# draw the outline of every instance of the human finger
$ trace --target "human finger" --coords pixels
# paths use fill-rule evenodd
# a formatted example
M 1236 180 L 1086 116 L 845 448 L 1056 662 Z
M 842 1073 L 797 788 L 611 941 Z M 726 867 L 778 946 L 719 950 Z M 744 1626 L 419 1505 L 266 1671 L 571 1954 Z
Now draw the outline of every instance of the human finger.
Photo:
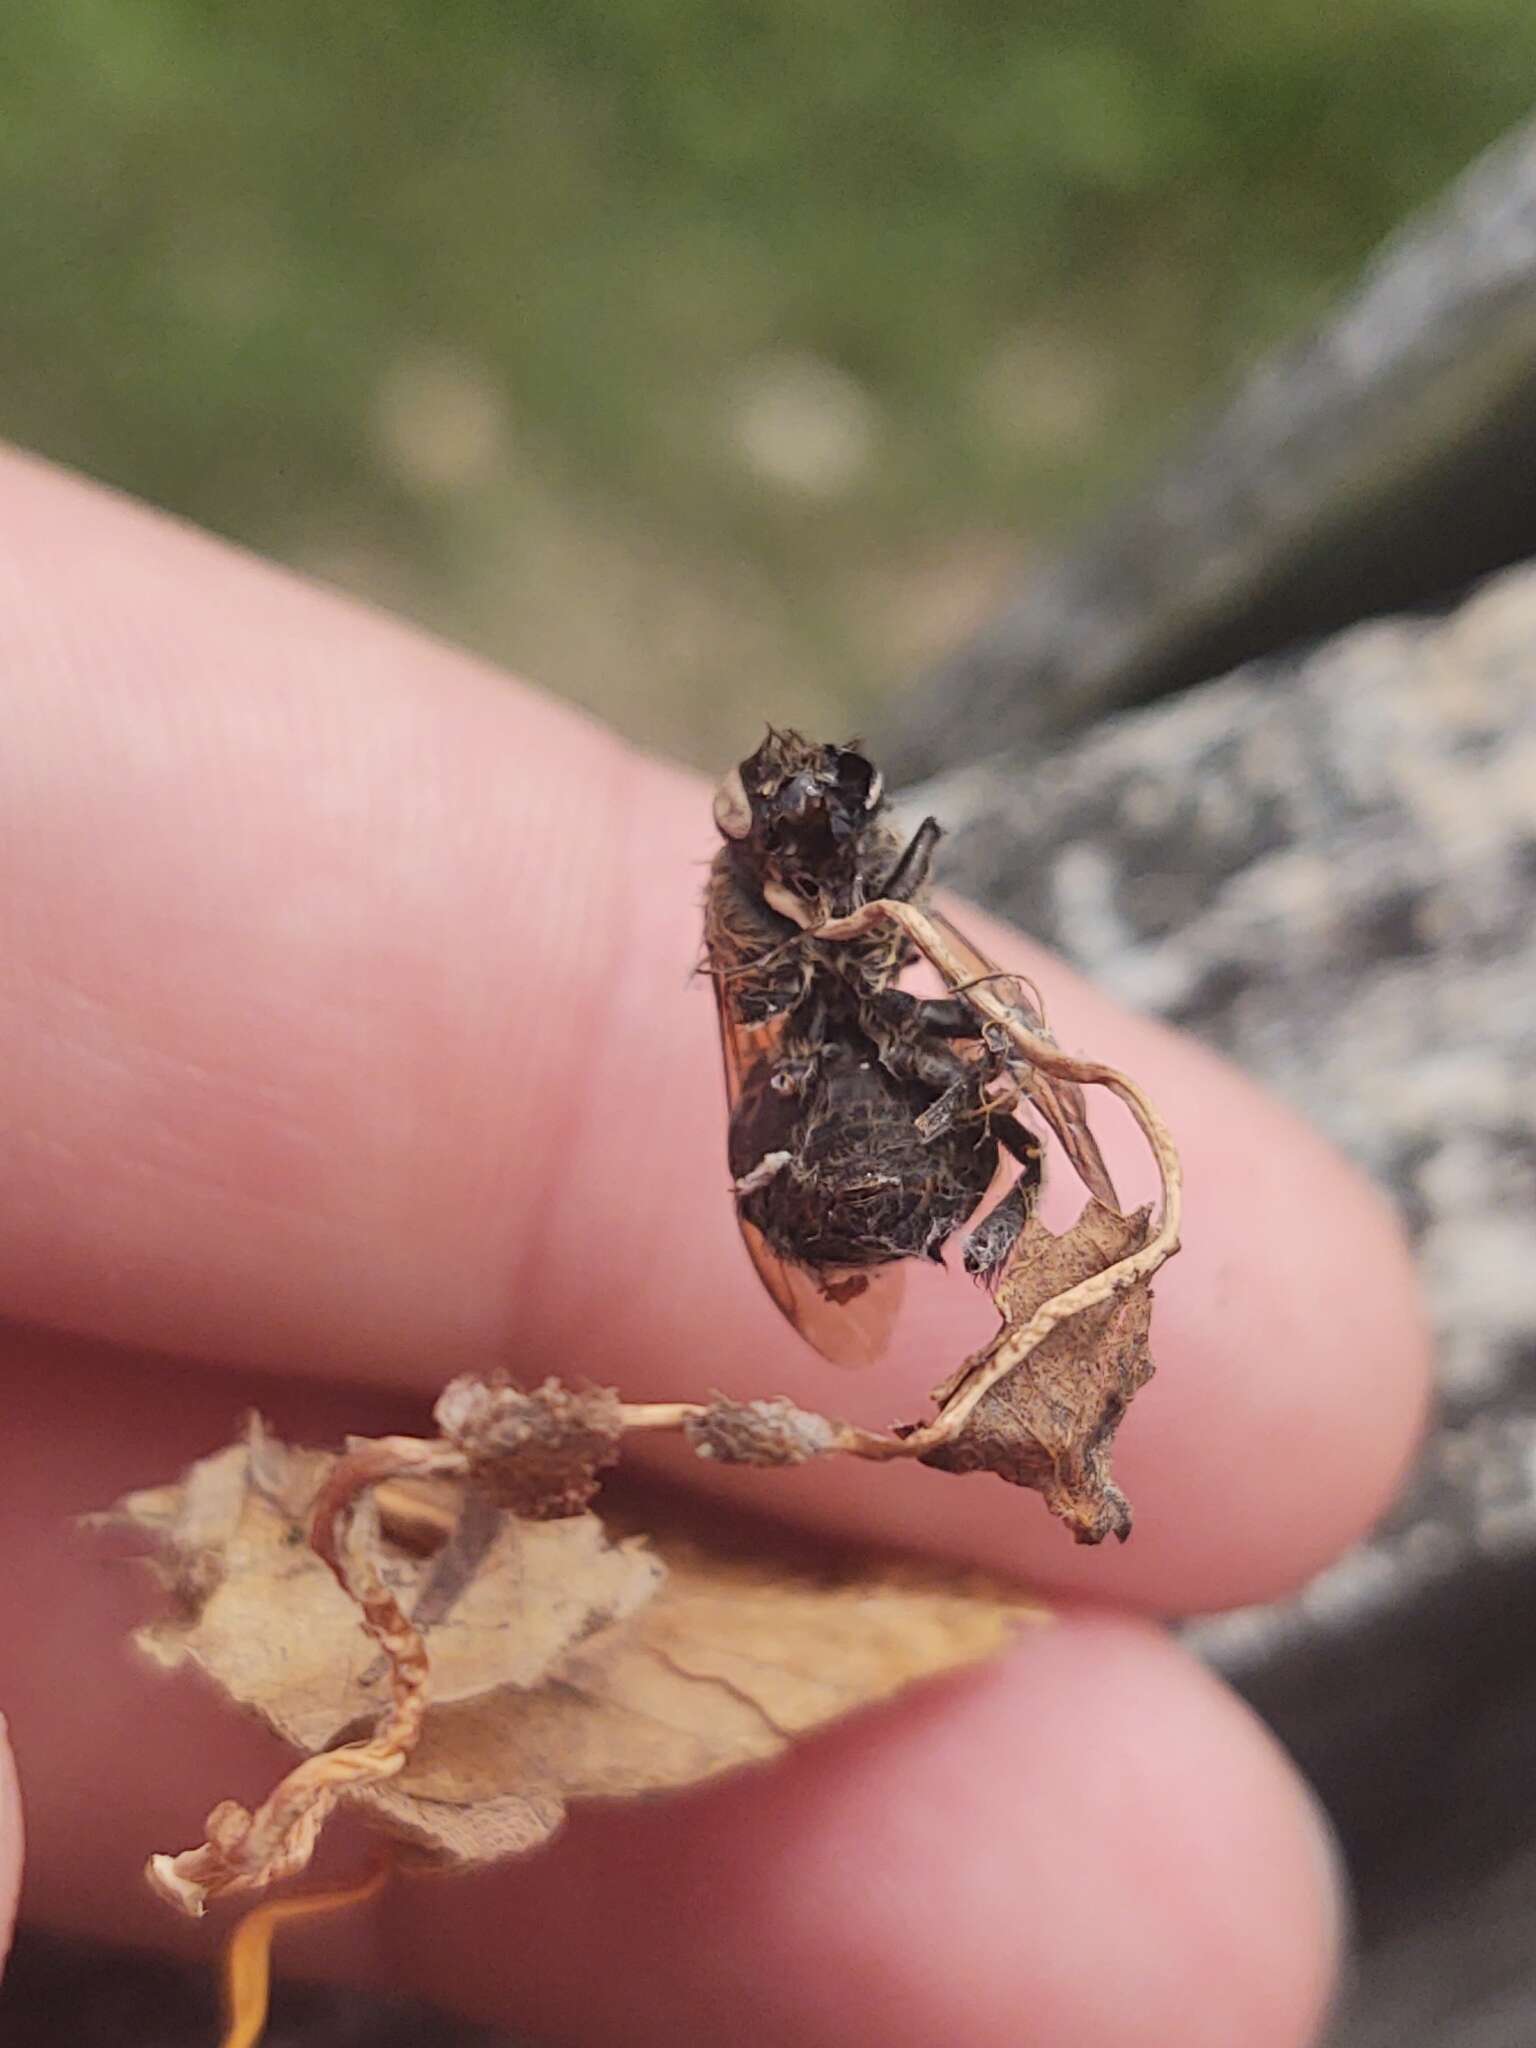
M 945 1293 L 915 1275 L 913 1309 L 890 1365 L 860 1384 L 831 1373 L 776 1319 L 741 1253 L 725 1183 L 722 1106 L 708 990 L 688 984 L 709 831 L 706 793 L 475 662 L 35 465 L 11 464 L 0 482 L 9 603 L 0 618 L 10 717 L 0 768 L 0 854 L 8 877 L 0 968 L 1 1299 L 13 1315 L 196 1356 L 432 1389 L 456 1371 L 497 1365 L 616 1381 L 639 1398 L 775 1391 L 876 1422 L 910 1413 L 985 1325 L 986 1303 L 962 1282 Z M 1298 1581 L 1369 1523 L 1396 1482 L 1422 1414 L 1426 1355 L 1413 1281 L 1390 1219 L 1353 1173 L 1255 1088 L 1189 1042 L 1118 1009 L 1019 938 L 983 930 L 993 951 L 1041 981 L 1062 1039 L 1133 1071 L 1159 1102 L 1184 1147 L 1188 1177 L 1186 1250 L 1158 1281 L 1158 1379 L 1123 1430 L 1122 1473 L 1141 1517 L 1135 1541 L 1116 1556 L 1077 1554 L 1033 1502 L 991 1483 L 829 1466 L 773 1482 L 785 1511 L 1027 1570 L 1041 1582 L 1169 1611 L 1257 1599 Z M 1105 1143 L 1136 1192 L 1135 1133 L 1110 1119 Z

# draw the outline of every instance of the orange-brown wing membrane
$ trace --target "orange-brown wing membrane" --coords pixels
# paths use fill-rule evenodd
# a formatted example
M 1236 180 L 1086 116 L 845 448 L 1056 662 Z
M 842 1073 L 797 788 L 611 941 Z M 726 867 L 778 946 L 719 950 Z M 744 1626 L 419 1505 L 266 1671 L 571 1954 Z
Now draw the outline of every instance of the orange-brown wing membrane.
M 905 1273 L 895 1262 L 868 1269 L 840 1272 L 814 1271 L 789 1264 L 774 1252 L 753 1224 L 738 1215 L 742 1236 L 765 1289 L 792 1326 L 822 1357 L 839 1366 L 858 1367 L 873 1363 L 886 1351 L 900 1306 Z
M 748 1024 L 742 1021 L 732 1004 L 722 977 L 715 974 L 713 981 L 719 1025 L 728 1109 L 734 1112 L 743 1092 L 747 1074 L 760 1062 L 773 1056 L 782 1036 L 784 1020 L 781 1015 L 761 1024 Z
M 904 1276 L 896 1264 L 865 1270 L 831 1273 L 796 1267 L 781 1258 L 738 1209 L 738 1223 L 749 1255 L 767 1293 L 797 1332 L 830 1362 L 851 1367 L 871 1363 L 885 1352 L 899 1307 Z M 772 1056 L 782 1034 L 782 1017 L 755 1026 L 744 1023 L 734 1009 L 721 976 L 714 977 L 728 1105 L 732 1112 L 741 1098 L 747 1074 L 761 1061 Z

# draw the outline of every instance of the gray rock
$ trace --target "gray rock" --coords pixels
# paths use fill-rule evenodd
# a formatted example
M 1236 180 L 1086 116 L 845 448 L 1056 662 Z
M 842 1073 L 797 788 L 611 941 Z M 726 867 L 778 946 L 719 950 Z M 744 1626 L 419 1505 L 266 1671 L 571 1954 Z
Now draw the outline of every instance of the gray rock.
M 1485 572 L 1536 551 L 1536 123 L 1490 149 L 1437 205 L 1387 242 L 1352 293 L 1317 332 L 1265 359 L 1207 426 L 1103 522 L 1027 580 L 1016 601 L 918 691 L 884 754 L 894 773 L 912 778 L 1006 748 L 1053 743 L 1105 711 L 1184 687 L 1239 663 L 1373 615 L 1446 597 Z
M 1536 566 L 1499 576 L 1447 618 L 1389 620 L 1106 722 L 1044 760 L 1013 755 L 943 774 L 904 798 L 950 824 L 943 877 L 1025 925 L 1126 1001 L 1183 1024 L 1268 1083 L 1370 1172 L 1402 1208 L 1416 1244 L 1438 1331 L 1440 1418 L 1406 1497 L 1383 1531 L 1284 1606 L 1211 1619 L 1191 1635 L 1266 1714 L 1314 1778 L 1339 1823 L 1359 1886 L 1364 1952 L 1339 2044 L 1522 2043 L 1536 2039 L 1536 1768 L 1536 998 Z

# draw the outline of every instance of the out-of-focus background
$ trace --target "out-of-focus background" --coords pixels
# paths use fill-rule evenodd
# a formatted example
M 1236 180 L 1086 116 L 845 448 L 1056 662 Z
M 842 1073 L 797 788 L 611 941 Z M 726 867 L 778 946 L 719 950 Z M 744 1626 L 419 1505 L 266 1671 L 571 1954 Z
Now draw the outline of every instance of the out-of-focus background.
M 1524 0 L 1098 0 L 1091 5 L 902 0 L 556 0 L 272 0 L 244 9 L 191 0 L 56 0 L 4 9 L 0 54 L 0 432 L 419 619 L 596 708 L 628 733 L 704 764 L 732 757 L 765 710 L 829 730 L 855 729 L 993 606 L 1012 569 L 1112 498 L 1252 356 L 1319 313 L 1376 241 L 1523 112 L 1536 71 L 1536 11 Z

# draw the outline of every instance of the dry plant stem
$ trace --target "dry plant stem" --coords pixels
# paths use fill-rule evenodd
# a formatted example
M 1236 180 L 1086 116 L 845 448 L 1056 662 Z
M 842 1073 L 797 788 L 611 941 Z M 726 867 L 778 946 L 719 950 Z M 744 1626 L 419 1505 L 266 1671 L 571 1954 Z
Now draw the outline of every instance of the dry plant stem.
M 704 1404 L 684 1402 L 666 1403 L 624 1404 L 620 1412 L 625 1431 L 674 1431 L 679 1429 L 689 1420 L 702 1416 L 705 1411 Z
M 398 1774 L 414 1748 L 425 1712 L 429 1667 L 421 1638 L 368 1559 L 345 1553 L 345 1528 L 362 1494 L 384 1480 L 463 1474 L 465 1462 L 460 1452 L 437 1441 L 394 1437 L 360 1443 L 334 1465 L 312 1509 L 310 1543 L 361 1610 L 363 1624 L 388 1660 L 392 1706 L 368 1739 L 310 1757 L 288 1774 L 254 1813 L 233 1801 L 222 1802 L 207 1816 L 207 1841 L 195 1850 L 151 1857 L 146 1873 L 153 1888 L 192 1917 L 200 1916 L 211 1899 L 261 1889 L 298 1874 L 308 1865 L 323 1827 L 343 1791 L 356 1784 Z
M 265 2028 L 270 2004 L 270 1959 L 272 1939 L 279 1924 L 329 1915 L 362 1903 L 380 1893 L 392 1870 L 388 1859 L 381 1860 L 367 1877 L 350 1886 L 262 1905 L 245 1914 L 230 1936 L 224 1956 L 224 1983 L 228 2025 L 218 2048 L 255 2048 Z
M 1125 1102 L 1142 1130 L 1156 1159 L 1162 1187 L 1157 1229 L 1141 1249 L 1047 1302 L 1017 1331 L 1007 1331 L 975 1360 L 975 1369 L 938 1419 L 902 1440 L 903 1449 L 915 1456 L 953 1439 L 982 1395 L 1032 1353 L 1061 1322 L 1148 1278 L 1179 1249 L 1182 1206 L 1182 1171 L 1178 1153 L 1166 1124 L 1140 1088 L 1120 1071 L 1102 1063 L 1075 1058 L 1027 1026 L 990 981 L 978 981 L 940 925 L 912 905 L 881 898 L 847 917 L 816 928 L 819 940 L 853 938 L 885 918 L 900 925 L 953 991 L 961 994 L 981 1019 L 1005 1031 L 1029 1067 L 1073 1083 L 1103 1086 Z
M 821 1417 L 829 1422 L 833 1435 L 826 1447 L 828 1452 L 880 1460 L 911 1456 L 907 1440 L 864 1429 L 853 1424 Z M 688 1422 L 701 1420 L 709 1413 L 710 1403 L 673 1403 L 624 1404 L 620 1412 L 625 1430 L 668 1432 L 681 1430 Z
M 925 945 L 936 949 L 927 955 L 957 995 L 967 995 L 973 986 L 991 985 L 1023 1025 L 1054 1045 L 1040 992 L 1028 978 L 1000 970 L 954 925 L 942 915 L 923 910 Z M 1052 1077 L 1036 1067 L 1031 1070 L 1028 1092 L 1058 1139 L 1083 1184 L 1106 1207 L 1123 1214 L 1113 1181 L 1097 1144 L 1087 1126 L 1081 1087 L 1074 1081 Z M 1028 988 L 1033 1005 L 1025 1004 L 1021 993 Z M 1015 993 L 1002 997 L 1002 991 L 1010 983 Z

